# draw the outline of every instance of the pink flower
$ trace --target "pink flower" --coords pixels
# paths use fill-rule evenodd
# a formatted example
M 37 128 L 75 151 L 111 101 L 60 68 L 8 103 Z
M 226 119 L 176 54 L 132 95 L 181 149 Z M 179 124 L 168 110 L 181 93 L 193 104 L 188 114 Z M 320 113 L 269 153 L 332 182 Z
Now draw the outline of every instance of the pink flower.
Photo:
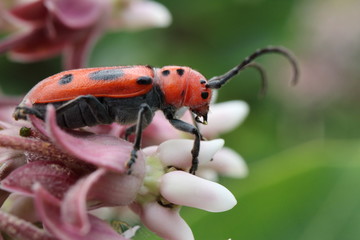
M 0 11 L 4 19 L 13 25 L 20 29 L 0 42 L 0 52 L 9 51 L 9 55 L 12 60 L 23 62 L 31 62 L 49 58 L 62 53 L 64 56 L 64 67 L 68 69 L 84 67 L 89 52 L 95 42 L 108 26 L 112 28 L 131 29 L 138 29 L 150 27 L 163 27 L 168 26 L 171 21 L 171 17 L 167 9 L 159 4 L 148 0 L 140 1 L 128 1 L 92 0 L 35 0 L 17 5 L 6 11 Z M 114 20 L 110 17 L 113 16 Z
M 63 131 L 56 125 L 54 108 L 50 106 L 48 110 L 48 114 L 45 127 L 41 120 L 31 117 L 33 124 L 26 137 L 17 136 L 7 129 L 0 130 L 0 146 L 16 153 L 3 159 L 0 175 L 2 192 L 17 193 L 24 197 L 33 199 L 35 209 L 27 212 L 37 212 L 38 219 L 34 220 L 42 222 L 46 230 L 38 229 L 25 219 L 34 219 L 28 216 L 21 216 L 23 220 L 13 214 L 19 214 L 13 205 L 3 217 L 4 224 L 0 225 L 0 229 L 16 238 L 20 232 L 29 239 L 36 239 L 32 234 L 42 234 L 43 238 L 72 239 L 125 239 L 104 222 L 90 214 L 87 210 L 107 206 L 127 205 L 133 202 L 142 184 L 145 166 L 142 154 L 138 153 L 138 160 L 132 168 L 132 175 L 127 174 L 127 164 L 132 148 L 132 144 L 121 139 L 105 135 L 95 135 L 90 133 L 73 131 L 69 133 Z M 16 218 L 20 221 L 5 222 Z M 11 229 L 18 229 L 14 234 Z M 3 194 L 2 198 L 6 199 L 7 195 Z
M 35 239 L 37 235 L 44 239 L 121 239 L 130 238 L 136 230 L 137 226 L 122 236 L 116 232 L 102 219 L 111 219 L 105 215 L 95 216 L 92 210 L 119 206 L 130 207 L 139 217 L 142 223 L 162 238 L 171 239 L 194 239 L 193 232 L 180 215 L 181 206 L 193 207 L 212 212 L 226 211 L 235 206 L 236 200 L 229 190 L 217 183 L 209 180 L 209 173 L 231 175 L 238 177 L 245 172 L 246 166 L 234 151 L 223 148 L 224 142 L 221 138 L 201 142 L 199 158 L 199 171 L 197 176 L 188 173 L 191 166 L 193 139 L 180 139 L 164 140 L 173 137 L 188 137 L 174 129 L 161 124 L 168 124 L 159 113 L 144 135 L 144 143 L 150 144 L 159 141 L 156 145 L 147 147 L 138 153 L 139 157 L 129 176 L 126 172 L 126 164 L 129 159 L 132 144 L 119 138 L 123 134 L 126 127 L 115 124 L 63 131 L 56 125 L 54 108 L 49 106 L 45 123 L 30 115 L 31 123 L 23 121 L 16 122 L 6 115 L 10 115 L 16 104 L 11 101 L 0 106 L 0 128 L 0 159 L 2 163 L 0 174 L 1 185 L 0 200 L 10 199 L 8 207 L 0 209 L 0 219 L 4 224 L 0 225 L 0 229 L 13 237 Z M 226 115 L 232 126 L 213 126 L 210 130 L 203 129 L 204 135 L 213 137 L 222 131 L 229 131 L 245 117 L 240 107 L 248 107 L 245 103 L 231 102 L 220 108 L 215 107 L 212 118 L 210 114 L 209 122 L 213 118 L 215 123 L 219 109 L 222 116 Z M 33 222 L 42 222 L 44 229 L 33 226 Z M 112 219 L 125 217 L 123 213 L 118 212 L 118 215 L 112 215 Z M 11 229 L 17 229 L 17 233 L 11 233 Z M 20 209 L 27 207 L 26 213 Z M 17 133 L 23 128 L 21 136 Z M 171 134 L 164 132 L 171 129 Z

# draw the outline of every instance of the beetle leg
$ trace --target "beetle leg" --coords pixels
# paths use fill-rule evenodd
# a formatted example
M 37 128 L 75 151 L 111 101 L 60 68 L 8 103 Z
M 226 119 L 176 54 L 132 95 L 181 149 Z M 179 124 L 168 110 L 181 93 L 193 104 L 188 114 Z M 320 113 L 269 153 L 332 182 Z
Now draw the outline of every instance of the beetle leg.
M 135 125 L 129 127 L 125 130 L 125 134 L 124 139 L 127 140 L 128 140 L 129 136 L 135 132 L 136 130 L 136 125 L 137 127 L 136 123 Z
M 82 121 L 77 124 L 79 125 L 88 126 L 92 126 L 98 124 L 108 124 L 113 122 L 107 111 L 105 107 L 95 96 L 91 95 L 83 95 L 65 103 L 56 109 L 56 113 L 59 120 L 62 115 L 65 122 L 65 126 L 72 128 L 74 128 L 77 126 L 71 126 L 74 122 Z M 81 119 L 74 113 L 80 111 Z M 75 117 L 78 121 L 70 119 Z
M 36 117 L 40 119 L 44 119 L 43 113 L 42 115 L 37 109 L 25 106 L 18 106 L 17 108 L 16 106 L 15 113 L 14 111 L 13 116 L 15 120 L 22 119 L 26 120 L 27 119 L 27 115 L 32 114 L 30 115 L 35 115 Z
M 140 107 L 138 114 L 137 122 L 134 126 L 136 127 L 135 132 L 136 135 L 133 147 L 133 149 L 131 152 L 130 159 L 127 163 L 128 170 L 128 174 L 131 174 L 131 166 L 136 162 L 137 156 L 137 152 L 140 148 L 141 146 L 142 132 L 145 127 L 149 125 L 152 120 L 153 116 L 153 113 L 151 109 L 148 104 L 141 104 Z
M 181 131 L 182 131 L 193 134 L 195 137 L 194 144 L 191 152 L 192 156 L 192 165 L 189 171 L 190 173 L 195 175 L 195 173 L 198 167 L 198 163 L 199 163 L 198 159 L 200 148 L 200 141 L 202 137 L 198 129 L 194 126 L 190 124 L 178 119 L 174 119 L 170 118 L 169 121 L 175 128 Z

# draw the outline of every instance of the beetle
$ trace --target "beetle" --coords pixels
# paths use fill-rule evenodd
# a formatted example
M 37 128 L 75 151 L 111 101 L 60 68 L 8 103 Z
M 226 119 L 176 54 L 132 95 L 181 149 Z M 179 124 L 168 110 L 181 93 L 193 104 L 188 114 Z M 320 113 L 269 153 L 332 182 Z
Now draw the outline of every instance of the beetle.
M 132 124 L 126 131 L 125 138 L 134 133 L 136 134 L 131 154 L 127 166 L 131 173 L 131 165 L 135 163 L 137 156 L 137 152 L 140 148 L 143 129 L 151 123 L 155 111 L 162 110 L 168 121 L 178 130 L 193 134 L 195 139 L 192 150 L 192 165 L 189 172 L 195 175 L 198 165 L 198 158 L 202 136 L 195 123 L 207 124 L 207 116 L 213 89 L 219 89 L 230 79 L 244 69 L 250 66 L 258 68 L 264 77 L 264 70 L 253 61 L 258 57 L 268 53 L 277 53 L 286 57 L 290 62 L 294 71 L 292 83 L 296 84 L 298 77 L 298 65 L 291 52 L 284 47 L 267 47 L 258 50 L 246 58 L 238 65 L 224 74 L 207 80 L 202 74 L 188 67 L 182 66 L 167 66 L 160 68 L 155 68 L 145 65 L 105 67 L 78 69 L 65 71 L 46 78 L 33 87 L 16 108 L 13 116 L 16 120 L 21 119 L 27 119 L 27 114 L 32 114 L 39 118 L 44 120 L 46 113 L 47 104 L 53 104 L 56 109 L 56 117 L 58 125 L 63 128 L 78 128 L 116 122 L 122 124 Z M 176 118 L 177 111 L 186 106 L 193 114 L 195 122 L 193 125 Z M 263 79 L 263 87 L 265 87 L 265 79 Z

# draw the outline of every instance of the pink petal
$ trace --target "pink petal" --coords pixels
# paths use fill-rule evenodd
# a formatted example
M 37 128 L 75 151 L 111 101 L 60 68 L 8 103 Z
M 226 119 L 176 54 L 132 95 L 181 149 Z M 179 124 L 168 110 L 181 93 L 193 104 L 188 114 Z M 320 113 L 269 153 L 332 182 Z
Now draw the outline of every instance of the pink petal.
M 68 229 L 72 229 L 72 231 L 76 231 L 82 234 L 88 233 L 91 227 L 88 213 L 87 212 L 87 206 L 86 202 L 88 193 L 90 189 L 96 181 L 98 181 L 100 177 L 106 173 L 106 169 L 98 169 L 98 170 L 89 175 L 81 179 L 68 191 L 66 195 L 63 203 L 61 207 L 61 214 L 62 220 Z
M 34 31 L 31 29 L 25 29 L 27 30 L 11 35 L 6 37 L 0 40 L 0 53 L 2 53 L 10 50 L 22 45 L 26 42 L 29 41 L 34 38 Z
M 0 170 L 0 180 L 2 180 L 6 177 L 15 169 L 19 167 L 24 164 L 25 164 L 25 160 L 24 157 L 17 157 L 1 163 Z M 8 197 L 10 193 L 7 191 L 0 190 L 0 208 L 2 205 Z
M 140 189 L 143 184 L 143 180 L 145 175 L 145 164 L 137 164 L 132 167 L 132 171 L 131 174 L 123 173 L 125 174 L 120 174 L 113 172 L 106 172 L 93 186 L 90 190 L 89 194 L 88 199 L 101 201 L 103 205 L 112 206 L 122 206 L 127 205 L 134 201 Z
M 89 233 L 83 234 L 77 232 L 67 228 L 67 225 L 62 222 L 60 217 L 60 201 L 47 192 L 41 185 L 36 185 L 34 191 L 35 189 L 35 201 L 36 207 L 44 225 L 46 226 L 46 229 L 59 239 L 84 240 L 97 240 L 101 239 L 112 240 L 127 240 L 117 233 L 107 224 L 103 221 L 89 214 L 90 228 Z
M 101 21 L 101 15 L 104 15 L 107 7 L 109 7 L 109 2 L 106 0 L 75 0 L 77 1 L 69 0 L 45 0 L 44 3 L 47 9 L 55 15 L 59 19 L 61 23 L 71 28 L 84 28 L 96 23 L 97 21 Z
M 24 156 L 17 156 L 19 157 L 15 157 L 1 163 L 0 170 L 0 179 L 2 180 L 15 170 L 26 163 Z
M 34 239 L 51 240 L 55 240 L 55 239 L 43 230 L 22 219 L 18 218 L 17 217 L 7 213 L 0 210 L 0 228 L 1 232 L 7 233 L 11 238 L 12 239 Z
M 11 123 L 5 122 L 0 120 L 0 134 L 2 135 L 19 136 L 20 128 L 20 127 L 12 125 Z
M 21 42 L 15 46 L 9 51 L 9 55 L 11 59 L 19 62 L 32 62 L 41 60 L 52 57 L 57 55 L 61 52 L 68 42 L 70 37 L 68 33 L 63 33 L 65 32 L 58 33 L 59 37 L 54 38 L 50 38 L 47 29 L 43 28 L 35 29 L 31 32 L 31 35 L 27 36 L 26 41 Z
M 1 188 L 8 191 L 13 192 L 18 192 L 27 195 L 33 195 L 32 188 L 35 183 L 41 183 L 49 192 L 55 196 L 60 199 L 63 195 L 73 183 L 77 180 L 78 176 L 69 169 L 57 162 L 38 161 L 30 163 L 16 169 L 7 176 L 1 183 Z
M 201 125 L 200 129 L 203 135 L 207 138 L 214 138 L 220 134 L 228 132 L 232 130 L 242 123 L 248 114 L 249 112 L 249 107 L 247 103 L 243 101 L 237 100 L 229 101 L 211 105 L 209 114 L 208 115 L 208 125 Z M 223 120 L 226 119 L 226 121 Z
M 72 168 L 76 168 L 79 172 L 88 171 L 90 167 L 89 164 L 82 161 L 77 161 L 73 158 L 67 154 L 61 151 L 52 144 L 46 141 L 42 141 L 34 138 L 16 137 L 8 135 L 0 135 L 0 146 L 10 148 L 16 150 L 20 150 L 25 151 L 25 157 L 28 162 L 35 161 L 49 161 L 58 160 Z
M 0 119 L 0 130 L 3 135 L 4 133 L 4 129 L 11 129 L 11 131 L 14 133 L 15 132 L 14 129 L 11 128 L 15 127 L 14 126 L 6 121 L 4 121 Z M 16 131 L 17 133 L 19 132 L 17 131 Z M 16 134 L 11 134 L 14 135 Z
M 1 127 L 4 128 L 11 128 L 21 126 L 30 126 L 29 122 L 23 120 L 17 121 L 12 117 L 12 115 L 16 106 L 17 105 L 6 105 L 6 102 L 4 102 L 2 107 L 0 102 L 0 115 Z M 0 44 L 1 46 L 1 42 Z
M 178 139 L 174 140 L 169 140 L 159 145 L 158 151 L 158 155 L 164 166 L 172 166 L 176 167 L 180 169 L 187 169 L 191 167 L 192 158 L 191 151 L 193 147 L 194 140 L 184 139 Z M 201 141 L 200 147 L 199 158 L 198 156 L 199 161 L 199 165 L 203 164 L 211 160 L 215 153 L 220 149 L 221 149 L 224 144 L 224 140 L 220 139 L 215 139 L 210 141 Z
M 226 211 L 232 208 L 236 205 L 237 201 L 231 192 L 220 184 L 206 180 L 182 171 L 173 171 L 162 176 L 160 186 L 161 195 L 170 202 L 179 205 L 188 206 L 201 209 L 212 212 L 219 212 Z
M 97 134 L 102 135 L 109 135 L 113 136 L 118 137 L 124 134 L 125 130 L 126 130 L 126 126 L 118 124 L 119 123 L 111 123 L 113 124 L 102 125 L 98 125 L 91 127 L 86 128 L 87 131 Z
M 82 68 L 86 67 L 86 65 L 89 53 L 96 41 L 100 36 L 103 32 L 103 24 L 104 23 L 100 22 L 85 30 L 80 34 L 76 38 L 72 39 L 71 43 L 67 45 L 64 49 L 63 54 L 63 65 L 65 69 L 71 69 Z
M 44 121 L 40 119 L 33 115 L 28 115 L 28 117 L 30 120 L 32 124 L 37 130 L 38 131 L 43 135 L 47 137 L 50 137 L 50 135 L 46 130 L 46 128 L 44 124 Z
M 150 203 L 143 205 L 139 213 L 143 224 L 148 228 L 159 236 L 164 239 L 179 240 L 189 240 L 194 239 L 193 233 L 190 228 L 184 220 L 179 214 L 178 210 L 167 208 L 161 206 L 157 203 Z
M 27 23 L 25 24 L 39 25 L 44 24 L 45 20 L 47 16 L 47 10 L 44 5 L 42 0 L 35 0 L 37 1 L 32 1 L 28 3 L 22 4 L 19 5 L 11 9 L 8 13 L 10 14 L 11 18 L 15 18 L 16 20 L 14 21 L 21 21 Z
M 87 208 L 87 202 L 99 203 L 101 205 L 112 206 L 127 205 L 134 201 L 141 186 L 142 186 L 144 174 L 144 167 L 139 167 L 138 163 L 130 174 L 120 174 L 111 172 L 107 172 L 103 169 L 99 169 L 91 174 L 78 181 L 67 193 L 62 208 L 62 216 L 65 221 L 65 218 L 72 228 L 76 228 L 81 232 L 86 233 L 90 227 L 86 212 Z
M 3 107 L 12 107 L 14 110 L 14 107 L 18 105 L 21 102 L 22 98 L 23 97 L 5 96 L 0 96 L 0 105 L 1 109 L 0 111 L 1 111 Z
M 157 111 L 151 123 L 148 127 L 144 129 L 143 134 L 143 146 L 145 146 L 158 145 L 167 140 L 178 138 L 182 137 L 181 136 L 180 132 L 173 127 L 165 117 L 164 115 L 161 111 Z
M 130 154 L 133 148 L 131 143 L 115 137 L 107 136 L 100 136 L 100 135 L 84 137 L 75 137 L 65 132 L 58 127 L 56 123 L 55 110 L 53 106 L 49 105 L 47 111 L 47 119 L 46 121 L 48 130 L 51 134 L 56 144 L 70 154 L 82 160 L 95 165 L 101 167 L 121 173 L 127 172 L 127 163 L 130 158 Z M 141 152 L 139 150 L 137 162 L 144 162 L 143 157 Z

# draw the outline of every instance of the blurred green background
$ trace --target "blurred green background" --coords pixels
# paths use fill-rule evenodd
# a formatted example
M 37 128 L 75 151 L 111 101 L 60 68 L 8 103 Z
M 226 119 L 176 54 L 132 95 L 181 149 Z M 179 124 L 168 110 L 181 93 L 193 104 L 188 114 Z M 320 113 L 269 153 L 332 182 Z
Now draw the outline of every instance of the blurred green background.
M 221 183 L 230 189 L 238 200 L 237 206 L 226 213 L 209 213 L 195 209 L 183 208 L 182 215 L 190 225 L 197 239 L 257 239 L 295 240 L 360 239 L 360 111 L 359 107 L 360 75 L 360 2 L 356 0 L 276 0 L 233 0 L 215 1 L 199 0 L 169 1 L 159 0 L 169 9 L 173 17 L 173 24 L 167 29 L 154 29 L 138 32 L 112 32 L 102 37 L 91 54 L 90 66 L 149 64 L 153 66 L 174 65 L 186 65 L 198 70 L 207 77 L 221 74 L 237 64 L 256 49 L 270 45 L 282 45 L 292 49 L 299 59 L 301 70 L 300 83 L 294 88 L 287 83 L 291 76 L 290 64 L 280 56 L 268 55 L 258 60 L 267 70 L 270 82 L 268 95 L 262 99 L 258 98 L 259 74 L 251 69 L 245 71 L 224 87 L 219 93 L 218 101 L 241 99 L 249 103 L 251 111 L 244 124 L 234 131 L 223 136 L 227 145 L 240 153 L 248 163 L 250 174 L 246 179 L 221 178 Z M 17 95 L 26 93 L 37 81 L 62 70 L 60 58 L 32 64 L 22 64 L 11 62 L 4 56 L 0 56 L 1 88 L 5 93 Z M 153 234 L 141 229 L 136 239 L 157 239 Z

